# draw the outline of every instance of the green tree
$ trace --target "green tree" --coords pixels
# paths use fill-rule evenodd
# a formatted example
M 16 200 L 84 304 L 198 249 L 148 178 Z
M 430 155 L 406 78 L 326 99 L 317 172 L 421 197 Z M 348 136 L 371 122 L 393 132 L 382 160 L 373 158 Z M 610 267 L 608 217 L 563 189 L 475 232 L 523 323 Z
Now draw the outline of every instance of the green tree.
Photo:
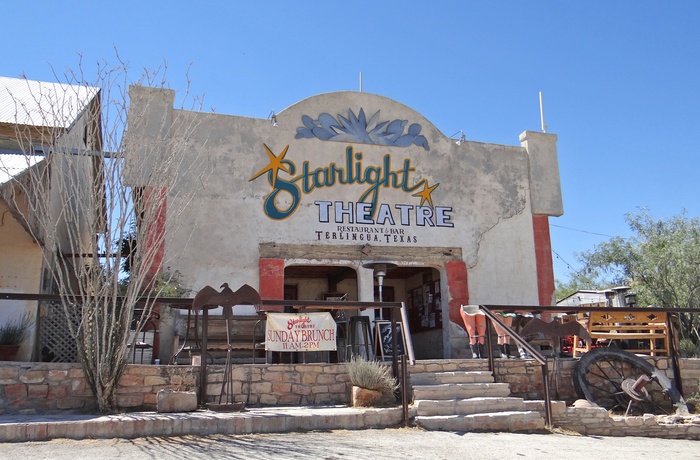
M 593 279 L 609 281 L 609 285 L 628 285 L 634 289 L 638 296 L 638 304 L 678 308 L 695 308 L 700 306 L 700 219 L 687 217 L 685 212 L 667 219 L 655 220 L 647 209 L 626 215 L 626 220 L 634 235 L 627 238 L 615 237 L 596 246 L 593 250 L 581 253 L 578 258 L 584 265 L 584 272 L 596 274 Z M 698 314 L 681 313 L 681 338 L 690 338 L 696 342 L 700 341 Z
M 611 280 L 601 274 L 600 269 L 592 269 L 586 268 L 571 275 L 567 281 L 562 281 L 555 278 L 555 296 L 557 300 L 563 299 L 580 290 L 600 290 L 608 288 L 612 284 Z

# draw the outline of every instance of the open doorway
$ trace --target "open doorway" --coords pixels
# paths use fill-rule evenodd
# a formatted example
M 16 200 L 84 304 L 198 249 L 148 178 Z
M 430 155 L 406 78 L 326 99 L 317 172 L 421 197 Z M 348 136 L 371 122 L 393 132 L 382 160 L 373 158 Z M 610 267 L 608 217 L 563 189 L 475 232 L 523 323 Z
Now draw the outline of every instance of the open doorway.
M 332 297 L 341 297 L 345 295 L 345 300 L 358 300 L 357 272 L 352 267 L 331 265 L 291 265 L 286 267 L 284 272 L 285 300 L 290 296 L 289 300 L 325 300 Z
M 407 308 L 407 318 L 416 359 L 444 359 L 443 302 L 440 273 L 437 269 L 417 266 L 399 266 L 386 272 L 386 276 L 383 280 L 382 301 L 404 302 Z M 358 301 L 358 282 L 356 270 L 352 267 L 332 265 L 293 265 L 285 267 L 285 299 L 290 294 L 289 300 L 325 300 L 329 298 L 338 298 L 343 296 L 348 301 Z M 375 277 L 374 293 L 375 301 L 379 301 L 378 281 Z M 386 319 L 390 318 L 390 309 L 384 309 L 381 314 Z
M 285 267 L 284 280 L 284 300 L 313 300 L 354 301 L 358 300 L 357 272 L 352 267 L 331 265 L 293 265 Z M 328 361 L 337 362 L 341 359 L 345 359 L 347 351 L 345 346 L 346 342 L 347 324 L 346 316 L 357 314 L 355 310 L 335 310 L 330 312 L 336 322 L 345 325 L 338 328 L 337 334 L 340 350 L 328 352 Z M 278 358 L 283 362 L 314 362 L 323 360 L 323 352 L 312 352 L 302 353 L 294 352 Z M 285 307 L 285 312 L 294 312 L 293 308 L 289 310 Z
M 440 272 L 434 268 L 424 267 L 410 267 L 400 266 L 386 271 L 386 276 L 383 280 L 382 300 L 404 302 L 407 309 L 408 325 L 412 340 L 416 359 L 440 359 L 444 358 L 442 310 L 443 306 L 442 298 Z M 375 279 L 375 301 L 379 301 L 378 283 Z M 383 318 L 389 318 L 390 312 L 388 309 L 382 311 Z

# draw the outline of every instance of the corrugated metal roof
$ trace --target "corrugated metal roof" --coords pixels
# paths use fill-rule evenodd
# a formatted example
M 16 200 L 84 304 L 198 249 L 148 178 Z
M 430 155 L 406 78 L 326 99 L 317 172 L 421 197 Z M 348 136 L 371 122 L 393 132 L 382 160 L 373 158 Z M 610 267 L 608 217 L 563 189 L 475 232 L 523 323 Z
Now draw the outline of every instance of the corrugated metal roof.
M 68 128 L 73 124 L 81 112 L 98 93 L 99 88 L 94 87 L 45 82 L 5 77 L 0 77 L 0 123 L 36 126 Z
M 36 81 L 32 80 L 4 77 L 0 77 L 0 123 L 23 125 L 41 127 L 70 128 L 90 102 L 99 93 L 99 88 L 95 87 Z M 6 154 L 2 153 L 0 157 L 0 185 L 4 185 L 13 177 L 21 173 L 35 164 L 43 160 L 43 156 Z
M 6 183 L 13 177 L 19 174 L 25 170 L 43 160 L 45 157 L 34 155 L 29 156 L 14 154 L 0 154 L 0 186 Z

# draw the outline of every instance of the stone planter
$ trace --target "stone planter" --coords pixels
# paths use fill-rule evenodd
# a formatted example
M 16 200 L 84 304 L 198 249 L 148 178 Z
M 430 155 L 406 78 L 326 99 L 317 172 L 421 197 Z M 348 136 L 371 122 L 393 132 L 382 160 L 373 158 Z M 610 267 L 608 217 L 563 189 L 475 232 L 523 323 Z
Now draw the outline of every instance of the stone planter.
M 196 411 L 198 406 L 197 395 L 195 391 L 178 391 L 167 389 L 158 391 L 157 396 L 156 405 L 158 413 L 169 412 L 191 412 Z
M 356 386 L 352 386 L 352 405 L 358 407 L 373 407 L 382 405 L 383 399 L 383 395 L 382 391 L 363 388 Z

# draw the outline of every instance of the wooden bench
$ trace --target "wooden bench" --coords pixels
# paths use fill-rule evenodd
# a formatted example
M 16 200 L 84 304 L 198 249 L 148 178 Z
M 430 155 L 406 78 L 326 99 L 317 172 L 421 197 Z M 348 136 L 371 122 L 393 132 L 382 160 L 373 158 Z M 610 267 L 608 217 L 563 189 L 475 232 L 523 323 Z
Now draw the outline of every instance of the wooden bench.
M 265 357 L 264 343 L 265 315 L 233 315 L 227 322 L 225 316 L 215 315 L 208 315 L 207 338 L 207 344 L 206 355 L 210 363 L 225 362 L 227 352 L 230 348 L 233 361 L 256 362 L 256 358 Z M 180 360 L 202 355 L 202 315 L 188 314 L 186 329 L 186 333 L 178 350 L 173 357 L 172 362 L 176 363 Z
M 625 350 L 631 353 L 648 354 L 652 356 L 664 355 L 668 356 L 670 352 L 667 312 L 631 312 L 617 311 L 613 308 L 606 308 L 598 310 L 592 310 L 586 315 L 580 315 L 578 319 L 587 329 L 593 341 L 611 340 L 624 341 L 627 346 Z M 591 344 L 582 341 L 577 335 L 573 337 L 573 356 L 575 357 L 590 350 Z

